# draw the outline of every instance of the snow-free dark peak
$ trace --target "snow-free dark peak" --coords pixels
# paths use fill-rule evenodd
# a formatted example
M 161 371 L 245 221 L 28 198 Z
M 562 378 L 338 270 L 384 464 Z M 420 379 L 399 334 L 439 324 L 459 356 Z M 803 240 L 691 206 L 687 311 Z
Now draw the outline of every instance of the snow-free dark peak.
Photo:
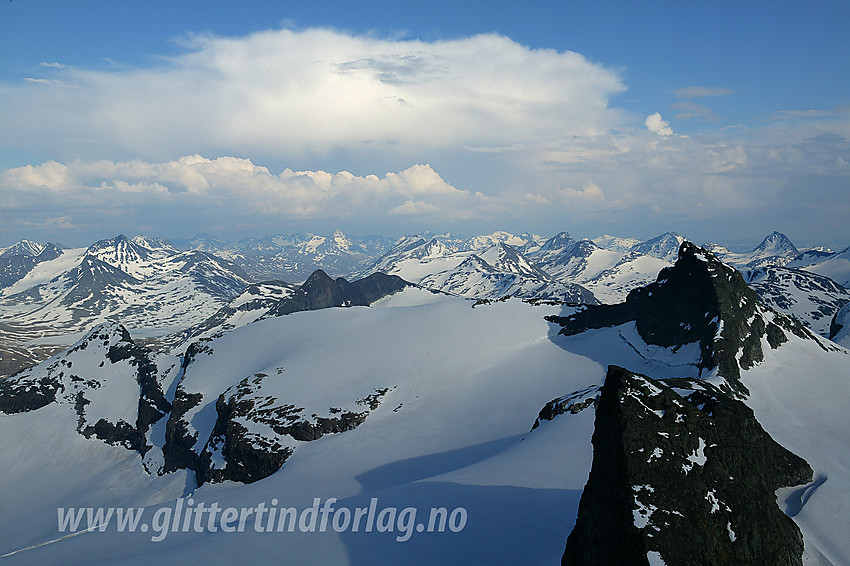
M 320 269 L 315 271 L 294 293 L 284 298 L 268 312 L 266 316 L 279 316 L 307 310 L 316 310 L 334 307 L 367 306 L 383 297 L 400 291 L 411 284 L 396 276 L 378 272 L 350 283 L 344 278 L 333 279 Z

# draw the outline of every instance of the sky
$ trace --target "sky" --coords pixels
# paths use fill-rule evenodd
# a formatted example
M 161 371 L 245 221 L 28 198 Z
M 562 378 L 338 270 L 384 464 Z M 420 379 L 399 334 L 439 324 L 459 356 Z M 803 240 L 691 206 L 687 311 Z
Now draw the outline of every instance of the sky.
M 402 2 L 150 2 L 1 0 L 0 13 L 0 247 L 24 238 L 79 246 L 120 233 L 179 238 L 202 232 L 229 239 L 304 231 L 399 236 L 425 230 L 470 234 L 502 230 L 592 237 L 605 234 L 646 238 L 674 230 L 696 241 L 755 245 L 765 234 L 778 229 L 799 245 L 847 246 L 850 239 L 850 3 L 841 0 L 804 2 Z

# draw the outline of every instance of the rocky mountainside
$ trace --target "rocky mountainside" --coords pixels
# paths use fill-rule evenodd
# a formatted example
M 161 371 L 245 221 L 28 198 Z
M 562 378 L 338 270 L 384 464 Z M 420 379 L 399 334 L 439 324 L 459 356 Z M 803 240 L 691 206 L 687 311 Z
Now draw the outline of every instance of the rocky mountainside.
M 581 499 L 576 526 L 569 535 L 562 561 L 564 565 L 700 564 L 777 565 L 802 565 L 803 537 L 797 525 L 776 506 L 776 489 L 808 483 L 814 475 L 808 463 L 776 443 L 757 422 L 750 408 L 701 380 L 674 380 L 660 381 L 610 365 L 596 405 L 592 468 Z M 699 536 L 694 536 L 694 525 L 699 525 Z
M 740 383 L 740 372 L 763 359 L 762 338 L 774 349 L 787 340 L 786 332 L 817 340 L 800 322 L 761 307 L 756 292 L 749 288 L 738 271 L 721 263 L 713 254 L 686 241 L 681 246 L 676 264 L 659 272 L 656 282 L 630 292 L 624 303 L 591 307 L 566 317 L 551 319 L 563 326 L 561 334 L 574 335 L 590 329 L 617 326 L 633 320 L 641 337 L 647 344 L 676 349 L 698 342 L 700 354 L 697 365 L 701 373 L 714 371 L 726 380 L 722 386 L 727 393 L 746 394 L 746 388 Z
M 48 243 L 43 245 L 24 240 L 0 253 L 0 289 L 7 288 L 23 278 L 39 264 L 57 258 L 62 254 L 62 250 L 56 244 Z
M 7 329 L 17 342 L 5 347 L 30 349 L 44 343 L 69 345 L 98 323 L 119 320 L 128 328 L 139 328 L 154 336 L 177 331 L 202 322 L 238 295 L 250 284 L 245 273 L 232 263 L 206 252 L 195 251 L 179 252 L 167 243 L 153 239 L 130 239 L 120 236 L 100 241 L 85 249 L 67 250 L 52 259 L 41 261 L 23 277 L 1 291 L 0 304 Z M 22 354 L 20 358 L 24 364 L 28 357 Z M 7 371 L 21 368 L 12 366 Z
M 194 470 L 199 483 L 229 479 L 250 483 L 277 471 L 293 451 L 292 441 L 312 441 L 326 434 L 347 431 L 362 423 L 389 388 L 366 390 L 362 398 L 346 399 L 326 409 L 327 416 L 305 416 L 302 409 L 286 403 L 270 403 L 264 381 L 268 374 L 256 373 L 230 385 L 222 384 L 219 392 L 207 399 L 218 415 L 202 439 L 198 435 L 195 409 L 203 405 L 209 382 L 204 371 L 189 371 L 194 362 L 211 354 L 210 337 L 183 336 L 194 340 L 180 357 L 160 355 L 159 362 L 172 364 L 161 372 L 151 351 L 135 343 L 125 327 L 112 321 L 98 326 L 70 349 L 0 382 L 0 413 L 12 414 L 35 410 L 54 402 L 74 410 L 78 420 L 77 432 L 139 452 L 147 469 L 163 473 L 180 469 Z M 268 317 L 340 306 L 365 306 L 411 286 L 399 278 L 378 273 L 350 283 L 341 278 L 334 280 L 318 270 L 300 287 L 267 283 L 250 287 L 242 298 L 207 321 L 196 334 L 217 330 L 213 337 L 222 337 L 230 329 L 220 323 L 233 320 L 234 314 L 261 311 Z M 109 266 L 92 257 L 85 260 Z M 168 400 L 163 392 L 173 388 Z M 159 422 L 159 428 L 152 433 L 151 427 Z M 195 390 L 193 379 L 200 379 Z
M 11 378 L 0 380 L 0 413 L 11 414 L 34 411 L 54 402 L 74 412 L 77 420 L 76 431 L 86 437 L 95 437 L 109 444 L 119 445 L 144 455 L 151 447 L 148 436 L 151 426 L 171 410 L 171 405 L 165 398 L 161 381 L 171 368 L 163 373 L 153 359 L 153 353 L 134 342 L 125 328 L 117 323 L 106 323 L 96 327 L 71 348 Z
M 797 515 L 799 503 L 789 499 L 782 510 L 776 504 L 776 490 L 801 486 L 794 494 L 817 488 L 824 480 L 813 477 L 811 465 L 770 438 L 747 405 L 752 394 L 742 376 L 772 357 L 786 342 L 804 340 L 825 353 L 843 351 L 818 337 L 795 319 L 766 308 L 738 271 L 721 263 L 713 254 L 686 241 L 680 247 L 676 264 L 661 271 L 656 282 L 631 292 L 624 303 L 582 308 L 567 316 L 549 318 L 561 325 L 563 335 L 579 337 L 594 329 L 633 327 L 648 354 L 653 346 L 665 349 L 672 364 L 661 366 L 630 344 L 645 361 L 639 365 L 655 370 L 664 369 L 658 379 L 609 364 L 603 388 L 587 389 L 559 398 L 542 408 L 536 424 L 595 407 L 592 468 L 580 502 L 576 525 L 568 537 L 562 564 L 803 564 L 803 535 L 789 515 Z M 701 537 L 690 536 L 694 523 L 700 525 Z M 613 351 L 603 358 L 617 359 Z M 689 377 L 692 366 L 698 373 Z
M 844 347 L 850 349 L 850 302 L 835 313 L 830 323 L 829 338 Z
M 749 286 L 756 291 L 761 302 L 778 312 L 794 317 L 819 335 L 828 336 L 830 322 L 839 309 L 850 300 L 850 291 L 829 278 L 812 272 L 788 267 L 768 266 L 746 272 L 745 278 Z
M 399 292 L 411 284 L 396 276 L 376 273 L 364 278 L 349 282 L 343 278 L 332 279 L 323 270 L 317 270 L 303 284 L 281 300 L 269 310 L 266 316 L 280 316 L 305 311 L 336 307 L 367 306 L 384 297 Z

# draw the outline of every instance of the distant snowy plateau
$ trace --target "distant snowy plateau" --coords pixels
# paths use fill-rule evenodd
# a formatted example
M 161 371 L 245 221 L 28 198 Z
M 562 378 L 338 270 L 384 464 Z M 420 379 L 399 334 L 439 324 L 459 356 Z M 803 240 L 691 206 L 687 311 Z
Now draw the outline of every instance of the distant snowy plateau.
M 353 237 L 338 231 L 331 235 L 297 234 L 229 242 L 202 234 L 186 240 L 118 236 L 76 249 L 24 240 L 0 252 L 0 563 L 19 564 L 554 564 L 751 564 L 835 566 L 850 564 L 850 284 L 850 250 L 800 249 L 776 231 L 746 253 L 711 244 L 698 245 L 669 232 L 647 241 L 609 236 L 577 240 L 564 232 L 550 238 L 502 232 L 469 238 L 426 233 L 392 241 L 380 236 Z M 221 515 L 204 529 L 174 527 L 156 543 L 149 528 L 60 531 L 57 509 L 142 508 L 151 518 L 158 509 L 190 506 L 310 508 L 318 498 L 340 508 L 415 508 L 420 529 L 397 523 L 367 532 L 332 528 L 257 532 L 252 518 L 244 532 L 225 532 Z M 437 533 L 425 528 L 431 508 L 465 509 L 464 527 Z

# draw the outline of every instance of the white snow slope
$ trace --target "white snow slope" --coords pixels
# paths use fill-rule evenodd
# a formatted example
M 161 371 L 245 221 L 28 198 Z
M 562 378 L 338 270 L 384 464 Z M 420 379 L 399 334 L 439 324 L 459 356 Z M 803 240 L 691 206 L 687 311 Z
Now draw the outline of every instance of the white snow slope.
M 591 460 L 592 410 L 554 421 L 529 432 L 544 403 L 571 391 L 600 383 L 605 369 L 593 360 L 568 352 L 549 339 L 555 328 L 542 317 L 559 311 L 554 307 L 534 307 L 516 300 L 471 308 L 472 302 L 411 289 L 381 302 L 378 308 L 355 307 L 298 313 L 252 323 L 208 344 L 214 353 L 199 356 L 189 368 L 186 386 L 211 392 L 193 423 L 200 429 L 210 425 L 204 418 L 220 390 L 260 371 L 278 378 L 267 391 L 312 410 L 334 406 L 338 399 L 357 398 L 379 386 L 393 388 L 359 428 L 299 445 L 279 473 L 249 486 L 230 482 L 203 486 L 194 493 L 194 500 L 234 507 L 254 506 L 277 497 L 281 506 L 310 507 L 314 497 L 338 497 L 337 506 L 363 507 L 377 496 L 381 506 L 416 507 L 426 516 L 431 507 L 467 508 L 468 525 L 460 533 L 416 533 L 406 542 L 396 542 L 397 533 L 254 533 L 170 533 L 164 542 L 152 543 L 150 534 L 109 531 L 79 535 L 7 557 L 10 564 L 82 564 L 97 559 L 113 564 L 232 563 L 236 556 L 254 563 L 281 560 L 296 564 L 473 563 L 477 562 L 548 563 L 558 559 L 573 523 Z M 148 478 L 135 454 L 74 433 L 73 406 L 52 404 L 46 410 L 0 417 L 0 449 L 13 456 L 0 469 L 3 510 L 0 555 L 59 538 L 56 506 L 151 505 L 180 496 L 186 478 Z M 69 453 L 88 453 L 92 463 L 60 456 Z M 33 512 L 32 501 L 43 483 L 49 486 Z M 59 488 L 65 475 L 73 475 L 73 490 Z M 21 497 L 7 487 L 22 482 Z M 48 434 L 61 425 L 63 434 Z
M 244 533 L 170 532 L 163 542 L 151 542 L 151 533 L 95 532 L 58 540 L 56 506 L 147 506 L 147 516 L 194 488 L 193 478 L 182 472 L 153 478 L 144 473 L 137 454 L 77 435 L 73 407 L 55 404 L 30 413 L 0 417 L 0 450 L 5 456 L 0 472 L 0 555 L 41 544 L 6 557 L 8 564 L 213 564 L 281 562 L 295 564 L 550 564 L 559 562 L 590 467 L 593 408 L 560 416 L 529 433 L 539 411 L 549 400 L 601 383 L 607 364 L 616 364 L 654 377 L 695 376 L 695 348 L 686 345 L 675 352 L 643 343 L 632 323 L 564 338 L 542 317 L 563 312 L 556 306 L 532 306 L 515 299 L 471 308 L 471 301 L 409 289 L 369 307 L 357 307 L 305 312 L 250 323 L 206 344 L 212 352 L 198 355 L 187 371 L 186 389 L 204 392 L 204 399 L 191 423 L 199 432 L 208 430 L 216 396 L 245 377 L 264 372 L 263 393 L 321 414 L 341 399 L 353 399 L 380 386 L 392 388 L 358 428 L 300 444 L 278 473 L 250 485 L 228 482 L 204 485 L 193 492 L 193 501 L 242 508 L 278 500 L 279 507 L 309 508 L 315 498 L 337 498 L 336 507 L 365 507 L 376 497 L 380 506 L 415 507 L 422 521 L 431 507 L 465 508 L 469 516 L 464 530 L 456 533 L 413 533 L 405 543 L 396 541 L 399 532 L 256 532 L 249 526 Z M 804 531 L 808 558 L 827 557 L 834 565 L 850 563 L 850 455 L 847 449 L 850 423 L 845 417 L 850 391 L 848 351 L 825 352 L 816 343 L 792 337 L 776 351 L 764 345 L 768 360 L 743 374 L 757 417 L 776 440 L 807 459 L 824 480 L 802 498 L 795 519 Z

